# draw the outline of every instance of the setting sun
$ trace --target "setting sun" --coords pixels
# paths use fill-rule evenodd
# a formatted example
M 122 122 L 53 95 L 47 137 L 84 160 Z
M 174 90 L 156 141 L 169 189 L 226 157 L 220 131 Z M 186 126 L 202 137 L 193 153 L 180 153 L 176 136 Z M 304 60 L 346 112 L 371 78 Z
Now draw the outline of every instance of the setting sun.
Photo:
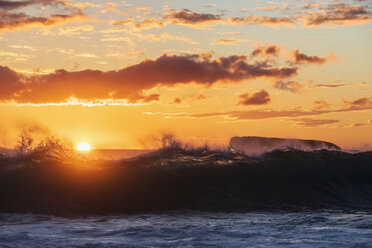
M 89 143 L 85 142 L 82 142 L 77 145 L 77 150 L 82 151 L 90 151 L 91 149 L 91 145 Z

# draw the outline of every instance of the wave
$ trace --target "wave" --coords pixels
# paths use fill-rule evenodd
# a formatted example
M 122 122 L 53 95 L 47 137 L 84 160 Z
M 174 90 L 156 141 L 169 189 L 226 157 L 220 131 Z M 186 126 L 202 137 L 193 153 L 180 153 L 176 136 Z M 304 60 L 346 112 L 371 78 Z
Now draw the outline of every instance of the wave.
M 0 212 L 23 213 L 30 212 L 60 215 L 79 214 L 103 214 L 145 212 L 186 209 L 213 211 L 225 211 L 292 208 L 296 209 L 309 208 L 372 208 L 372 152 L 351 154 L 340 151 L 320 150 L 311 152 L 294 149 L 275 150 L 254 158 L 229 151 L 213 151 L 206 147 L 193 149 L 182 148 L 178 146 L 171 146 L 134 158 L 116 161 L 89 161 L 79 158 L 47 152 L 43 150 L 14 157 L 0 157 Z
M 279 149 L 297 149 L 307 151 L 311 151 L 324 149 L 329 150 L 342 150 L 339 146 L 329 142 L 317 140 L 289 139 L 279 138 L 272 138 L 252 136 L 247 136 L 245 137 L 233 137 L 230 139 L 229 148 L 234 149 L 247 155 L 259 155 L 265 152 L 268 152 Z

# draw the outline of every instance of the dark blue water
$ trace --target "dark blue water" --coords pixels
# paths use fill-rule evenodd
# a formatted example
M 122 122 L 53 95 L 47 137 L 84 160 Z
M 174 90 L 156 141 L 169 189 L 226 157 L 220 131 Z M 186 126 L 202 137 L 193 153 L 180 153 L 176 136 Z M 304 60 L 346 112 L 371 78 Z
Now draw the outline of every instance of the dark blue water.
M 82 218 L 64 218 L 45 215 L 19 214 L 0 214 L 0 247 L 82 247 L 179 247 L 372 247 L 372 212 L 351 212 L 328 210 L 321 211 L 285 212 L 262 212 L 240 213 L 182 211 L 151 214 L 124 215 L 114 216 L 97 216 Z

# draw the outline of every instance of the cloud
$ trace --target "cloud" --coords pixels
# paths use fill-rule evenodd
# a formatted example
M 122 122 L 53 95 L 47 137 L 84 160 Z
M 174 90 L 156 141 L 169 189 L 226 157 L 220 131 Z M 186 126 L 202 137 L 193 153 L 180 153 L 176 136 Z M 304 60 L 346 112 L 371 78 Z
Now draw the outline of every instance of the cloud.
M 263 56 L 276 56 L 280 53 L 281 47 L 277 45 L 265 45 L 265 46 L 257 48 L 252 52 L 252 56 L 262 55 Z
M 173 103 L 178 104 L 182 103 L 182 100 L 179 98 L 174 98 Z
M 283 81 L 276 81 L 273 83 L 273 87 L 281 90 L 288 91 L 295 93 L 299 93 L 303 91 L 304 87 L 304 86 L 299 83 L 292 81 L 285 82 Z
M 322 58 L 314 55 L 312 56 L 308 56 L 303 53 L 300 53 L 299 50 L 294 50 L 296 51 L 293 51 L 292 61 L 296 64 L 323 64 L 327 62 L 327 60 L 326 58 Z
M 20 53 L 4 51 L 0 49 L 0 58 L 3 57 L 8 60 L 11 61 L 27 61 L 31 56 L 24 53 Z
M 192 98 L 194 98 L 196 100 L 204 100 L 210 97 L 211 96 L 206 96 L 202 94 L 198 94 L 200 95 L 193 95 Z
M 315 127 L 324 126 L 330 124 L 334 124 L 339 122 L 339 120 L 327 119 L 315 119 L 307 118 L 304 118 L 300 119 L 293 119 L 291 120 L 297 122 L 297 124 L 295 125 L 306 127 Z
M 368 108 L 372 107 L 372 98 L 367 97 L 363 97 L 356 100 L 352 101 L 345 100 L 342 100 L 344 105 L 345 106 L 346 106 L 353 109 L 357 109 L 362 108 L 360 109 Z
M 275 26 L 282 25 L 291 25 L 295 24 L 295 19 L 291 17 L 281 17 L 261 16 L 256 16 L 250 15 L 252 16 L 240 17 L 231 17 L 227 19 L 227 23 L 230 24 L 237 24 L 258 25 Z
M 204 7 L 209 8 L 215 8 L 216 6 L 216 4 L 204 4 Z
M 19 90 L 23 85 L 19 76 L 16 72 L 12 70 L 7 67 L 0 66 L 0 98 L 6 100 L 10 99 L 12 94 L 13 94 Z
M 16 2 L 12 1 L 0 1 L 0 30 L 11 30 L 38 25 L 47 26 L 54 25 L 58 23 L 63 23 L 71 20 L 75 18 L 81 18 L 86 15 L 78 8 L 68 4 L 67 2 L 60 0 L 25 0 Z M 48 6 L 55 10 L 56 13 L 45 13 L 45 15 L 41 16 L 34 16 L 27 13 L 27 12 L 31 12 L 28 7 L 33 5 L 40 5 L 44 7 Z M 47 12 L 47 10 L 43 11 Z
M 314 87 L 327 88 L 334 88 L 345 87 L 348 85 L 344 84 L 318 84 L 314 85 Z
M 19 49 L 23 49 L 31 51 L 35 51 L 38 49 L 36 48 L 31 46 L 25 45 L 11 45 L 8 47 Z
M 136 13 L 141 12 L 146 12 L 151 11 L 151 7 L 137 7 L 135 10 L 135 12 L 138 12 Z
M 79 35 L 85 32 L 89 32 L 94 30 L 95 28 L 94 26 L 90 25 L 81 25 L 83 26 L 78 26 L 64 27 L 59 29 L 58 35 L 70 36 L 74 36 Z
M 267 11 L 277 10 L 281 9 L 281 7 L 276 5 L 273 6 L 258 7 L 257 6 L 256 10 L 260 10 Z
M 23 7 L 24 7 L 31 4 L 33 2 L 29 1 L 23 1 L 19 2 L 9 1 L 0 1 L 0 10 L 10 10 L 17 9 Z
M 136 22 L 133 18 L 128 18 L 128 19 L 121 21 L 116 21 L 111 24 L 116 26 L 119 25 L 129 25 L 133 28 L 137 30 L 146 29 L 157 28 L 162 27 L 166 25 L 166 23 L 158 20 L 154 18 L 147 18 Z
M 135 36 L 141 40 L 147 40 L 158 41 L 167 41 L 171 40 L 176 41 L 180 41 L 195 45 L 200 43 L 191 40 L 190 38 L 182 36 L 179 36 L 173 35 L 167 32 L 159 34 L 136 34 Z
M 354 123 L 350 126 L 353 127 L 359 127 L 367 125 L 368 124 L 362 123 Z
M 320 7 L 318 12 L 310 12 L 300 18 L 303 19 L 305 23 L 305 26 L 317 26 L 325 24 L 336 25 L 351 25 L 355 24 L 368 23 L 372 21 L 372 14 L 370 10 L 365 7 L 357 5 L 348 5 L 344 3 L 335 3 L 331 4 L 324 8 Z
M 271 109 L 265 109 L 249 110 L 239 111 L 241 110 L 233 111 L 207 112 L 203 113 L 192 113 L 188 114 L 184 113 L 167 113 L 163 114 L 165 118 L 186 118 L 190 119 L 203 118 L 213 118 L 218 117 L 227 119 L 232 120 L 259 120 L 275 118 L 292 118 L 312 116 L 317 116 L 325 114 L 334 113 L 338 113 L 354 111 L 367 110 L 372 110 L 372 102 L 361 104 L 358 99 L 354 101 L 347 101 L 352 103 L 357 101 L 358 106 L 348 105 L 344 105 L 343 107 L 330 109 L 326 107 L 310 109 L 297 108 L 285 110 Z
M 233 44 L 239 42 L 246 42 L 246 40 L 235 38 L 231 38 L 229 39 L 219 39 L 215 40 L 212 44 L 211 42 L 212 45 L 217 45 L 221 44 L 224 45 L 228 45 Z
M 270 103 L 271 100 L 268 92 L 264 90 L 262 90 L 260 91 L 255 93 L 251 95 L 250 95 L 247 93 L 242 94 L 239 96 L 240 100 L 238 104 L 241 105 L 264 105 Z
M 223 18 L 221 14 L 202 13 L 195 11 L 187 9 L 182 9 L 182 10 L 167 12 L 159 19 L 153 18 L 141 18 L 136 21 L 133 17 L 129 17 L 125 20 L 121 21 L 113 22 L 113 25 L 130 25 L 136 29 L 146 29 L 158 27 L 162 27 L 171 24 L 180 25 L 184 25 L 189 26 L 195 28 L 203 28 L 214 25 L 218 24 L 227 25 L 257 25 L 276 26 L 284 24 L 285 25 L 291 25 L 295 23 L 295 19 L 291 17 L 281 17 L 261 16 L 257 16 L 233 17 Z
M 117 3 L 110 2 L 106 3 L 106 4 L 104 8 L 101 12 L 102 13 L 112 12 L 120 15 L 126 16 L 128 14 L 124 11 L 122 11 L 118 9 L 119 5 Z
M 211 97 L 212 96 L 206 96 L 202 94 L 190 94 L 192 95 L 188 95 L 180 97 L 175 97 L 171 103 L 175 104 L 179 104 L 185 102 L 194 103 L 195 101 L 199 101 L 207 99 Z
M 319 3 L 311 3 L 304 5 L 300 8 L 304 9 L 319 8 L 323 6 L 323 4 Z
M 188 84 L 193 83 L 208 86 L 218 82 L 227 83 L 236 83 L 246 80 L 251 80 L 259 78 L 280 79 L 291 77 L 297 75 L 298 67 L 276 67 L 267 65 L 249 64 L 247 56 L 234 55 L 213 59 L 210 54 L 182 55 L 169 55 L 165 54 L 154 60 L 147 59 L 137 64 L 115 71 L 84 70 L 71 72 L 61 69 L 49 74 L 29 76 L 27 77 L 14 71 L 7 67 L 0 67 L 0 101 L 4 102 L 11 101 L 18 103 L 60 103 L 72 98 L 84 100 L 111 99 L 126 99 L 132 102 L 139 101 L 144 101 L 148 98 L 143 92 L 160 86 L 165 87 L 172 87 L 178 84 Z
M 367 126 L 372 124 L 372 120 L 368 120 L 368 122 L 366 123 L 354 123 L 350 126 L 352 127 L 356 127 Z
M 182 10 L 176 11 L 166 14 L 164 18 L 169 22 L 173 24 L 183 24 L 194 25 L 198 24 L 215 23 L 223 20 L 220 15 L 214 14 L 210 14 L 200 13 L 196 11 L 192 11 L 188 9 L 184 9 Z
M 144 96 L 142 100 L 142 102 L 147 103 L 154 101 L 159 101 L 160 99 L 160 95 L 158 94 L 152 94 L 148 96 Z M 133 102 L 136 102 L 137 98 L 136 100 L 135 98 Z
M 206 113 L 195 114 L 185 115 L 183 114 L 178 116 L 174 114 L 174 117 L 185 118 L 191 117 L 192 118 L 199 118 L 220 117 L 226 117 L 230 119 L 239 120 L 255 120 L 275 118 L 286 117 L 293 117 L 308 116 L 320 114 L 325 113 L 325 111 L 307 111 L 299 109 L 285 110 L 265 109 L 263 110 L 237 111 L 218 112 Z
M 287 81 L 279 80 L 274 82 L 273 81 L 272 85 L 274 88 L 282 90 L 287 91 L 294 93 L 301 93 L 307 90 L 307 89 L 318 88 L 328 88 L 332 89 L 348 86 L 345 84 L 316 84 L 314 85 L 310 83 L 308 84 L 301 84 L 297 82 L 293 81 Z
M 68 3 L 70 7 L 71 6 L 76 7 L 82 9 L 89 8 L 87 7 L 94 8 L 101 8 L 102 6 L 103 5 L 87 2 L 77 2 L 75 3 Z
M 331 104 L 330 104 L 324 100 L 316 100 L 318 101 L 314 101 L 313 104 L 314 109 L 329 109 L 331 106 Z
M 372 20 L 372 14 L 368 6 L 354 5 L 350 5 L 343 3 L 334 3 L 324 6 L 324 4 L 311 3 L 300 7 L 292 6 L 290 9 L 286 3 L 283 7 L 277 6 L 271 6 L 255 8 L 259 10 L 281 10 L 281 16 L 252 15 L 246 16 L 235 16 L 225 17 L 226 11 L 222 14 L 204 13 L 187 9 L 177 10 L 166 8 L 166 12 L 159 19 L 153 18 L 148 18 L 139 17 L 140 20 L 136 21 L 132 18 L 119 22 L 115 22 L 114 25 L 127 25 L 129 24 L 138 29 L 146 28 L 161 27 L 169 24 L 184 25 L 190 26 L 196 28 L 203 28 L 219 24 L 224 25 L 261 25 L 278 27 L 280 25 L 299 26 L 307 28 L 312 28 L 322 26 L 335 26 L 356 25 L 370 23 Z

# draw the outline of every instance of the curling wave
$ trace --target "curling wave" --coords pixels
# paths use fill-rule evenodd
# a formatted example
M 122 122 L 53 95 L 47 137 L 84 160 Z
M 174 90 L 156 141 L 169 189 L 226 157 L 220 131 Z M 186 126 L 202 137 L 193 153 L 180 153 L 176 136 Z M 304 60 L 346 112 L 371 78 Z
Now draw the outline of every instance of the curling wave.
M 157 151 L 131 159 L 115 161 L 86 161 L 79 159 L 45 155 L 45 152 L 33 153 L 10 158 L 0 157 L 0 212 L 30 212 L 62 215 L 69 214 L 101 214 L 143 212 L 184 209 L 207 210 L 242 210 L 296 208 L 372 208 L 372 152 L 353 154 L 337 151 L 321 150 L 308 152 L 294 149 L 273 151 L 256 158 L 232 152 L 212 151 L 206 148 L 186 149 L 175 146 L 161 149 Z

